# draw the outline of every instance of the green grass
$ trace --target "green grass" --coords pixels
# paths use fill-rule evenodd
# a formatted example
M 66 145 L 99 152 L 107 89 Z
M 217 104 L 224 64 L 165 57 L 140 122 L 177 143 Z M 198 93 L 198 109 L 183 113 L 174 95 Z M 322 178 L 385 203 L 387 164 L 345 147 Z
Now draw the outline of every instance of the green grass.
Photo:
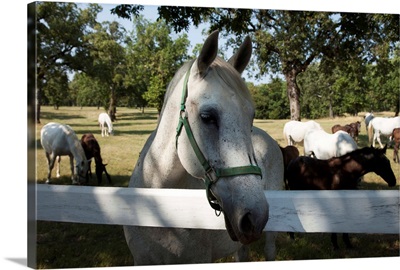
M 104 163 L 108 164 L 107 169 L 112 178 L 112 186 L 126 187 L 140 152 L 149 134 L 157 127 L 157 111 L 150 109 L 146 109 L 144 115 L 138 109 L 118 108 L 117 115 L 117 122 L 114 122 L 115 136 L 102 138 L 97 122 L 97 115 L 104 110 L 94 108 L 62 107 L 58 110 L 48 107 L 42 107 L 41 124 L 37 124 L 37 154 L 36 158 L 37 172 L 37 183 L 44 183 L 47 175 L 47 167 L 44 152 L 40 144 L 40 130 L 43 125 L 51 121 L 69 124 L 75 130 L 79 139 L 85 132 L 92 132 L 100 143 Z M 39 221 L 37 225 L 37 268 L 41 269 L 52 268 L 129 266 L 133 264 L 133 260 L 124 238 L 122 226 L 106 225 L 81 224 Z M 352 251 L 343 248 L 334 252 L 331 247 L 329 234 L 297 234 L 293 242 L 286 233 L 279 233 L 277 240 L 277 260 L 295 260 L 318 259 L 384 257 L 399 256 L 399 235 L 383 235 L 351 234 L 351 240 L 355 247 Z M 283 146 L 284 144 L 282 133 L 283 127 L 287 120 L 255 120 L 255 125 L 265 130 Z M 366 175 L 365 180 L 362 185 L 362 189 L 388 189 L 386 183 L 377 175 L 371 173 Z M 66 185 L 71 184 L 68 158 L 64 157 L 61 163 L 61 177 L 53 180 L 53 184 Z M 345 124 L 361 119 L 361 117 L 347 117 L 332 119 L 321 119 L 317 120 L 327 132 L 336 123 Z M 263 260 L 263 253 L 264 239 L 251 245 L 250 255 L 253 262 Z M 392 162 L 393 149 L 389 148 L 387 153 L 396 176 L 400 175 L 400 165 Z M 360 147 L 369 145 L 364 123 L 359 143 Z M 233 261 L 231 256 L 218 261 L 223 262 Z M 94 178 L 89 185 L 97 185 Z M 339 237 L 339 246 L 344 247 L 343 243 Z M 303 146 L 299 146 L 301 154 Z M 397 184 L 393 189 L 399 189 Z M 53 170 L 53 178 L 56 170 Z

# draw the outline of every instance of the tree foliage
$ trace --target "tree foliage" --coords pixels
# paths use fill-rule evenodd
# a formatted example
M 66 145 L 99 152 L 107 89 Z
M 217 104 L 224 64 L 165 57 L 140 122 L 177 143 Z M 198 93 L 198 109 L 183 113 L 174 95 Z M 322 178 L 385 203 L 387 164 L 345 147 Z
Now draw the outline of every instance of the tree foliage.
M 125 75 L 126 64 L 125 59 L 126 53 L 123 45 L 126 34 L 125 29 L 116 22 L 105 22 L 102 24 L 97 24 L 94 29 L 95 31 L 85 37 L 91 48 L 90 55 L 93 60 L 91 71 L 91 76 L 95 81 L 99 81 L 103 85 L 107 86 L 109 99 L 108 112 L 112 121 L 116 119 L 115 113 L 117 104 L 118 92 L 123 91 L 123 79 Z
M 286 98 L 285 83 L 282 79 L 277 77 L 271 79 L 271 82 L 267 84 L 263 84 L 256 86 L 252 83 L 247 84 L 250 91 L 253 97 L 255 103 L 256 113 L 255 117 L 258 119 L 286 119 L 290 116 L 288 110 L 288 99 Z
M 40 107 L 43 95 L 47 94 L 47 100 L 53 104 L 50 105 L 58 106 L 59 98 L 52 98 L 50 94 L 57 88 L 57 94 L 62 86 L 56 87 L 56 81 L 64 84 L 67 72 L 74 71 L 87 71 L 90 61 L 90 47 L 85 43 L 84 38 L 96 24 L 96 16 L 103 9 L 98 5 L 94 4 L 90 4 L 87 9 L 81 10 L 73 3 L 43 2 L 38 2 L 36 8 L 36 20 L 37 54 L 36 62 L 37 72 L 37 86 L 36 90 L 37 100 L 37 122 L 40 122 Z
M 135 28 L 131 34 L 127 47 L 128 48 L 127 59 L 128 64 L 127 69 L 127 75 L 125 79 L 125 85 L 136 89 L 140 95 L 136 98 L 139 100 L 144 99 L 148 105 L 155 107 L 161 112 L 165 91 L 169 82 L 179 68 L 187 59 L 187 49 L 189 45 L 189 41 L 186 34 L 183 35 L 173 40 L 170 35 L 171 31 L 164 21 L 150 22 L 142 17 L 136 17 L 134 21 Z
M 329 75 L 338 66 L 349 63 L 353 67 L 357 65 L 363 67 L 374 62 L 380 65 L 385 64 L 388 55 L 392 54 L 395 47 L 399 40 L 399 15 L 389 14 L 343 13 L 277 10 L 245 9 L 224 8 L 171 7 L 166 6 L 158 9 L 160 18 L 164 18 L 176 31 L 187 30 L 191 24 L 197 26 L 203 22 L 209 22 L 211 31 L 217 29 L 222 30 L 226 36 L 235 35 L 229 42 L 237 42 L 242 39 L 243 35 L 251 35 L 254 42 L 256 60 L 254 60 L 261 76 L 271 73 L 281 73 L 285 78 L 287 86 L 287 96 L 290 102 L 290 114 L 292 119 L 301 120 L 300 104 L 301 92 L 297 82 L 297 76 L 307 70 L 310 64 L 314 62 L 321 62 L 320 69 L 324 74 Z M 364 79 L 356 78 L 357 82 L 350 83 L 357 87 L 356 92 L 363 88 Z M 349 100 L 354 99 L 357 95 L 344 97 Z
M 40 104 L 52 105 L 56 108 L 62 105 L 94 106 L 107 108 L 112 118 L 118 106 L 151 106 L 161 110 L 166 88 L 176 71 L 189 57 L 188 51 L 189 41 L 186 34 L 172 35 L 172 31 L 184 31 L 205 21 L 210 25 L 209 32 L 217 28 L 227 39 L 226 47 L 241 43 L 245 35 L 250 35 L 253 41 L 254 52 L 250 69 L 256 78 L 271 76 L 270 83 L 258 85 L 247 83 L 255 101 L 257 118 L 296 119 L 342 115 L 346 113 L 355 114 L 361 111 L 372 111 L 390 110 L 398 113 L 400 100 L 398 89 L 400 76 L 399 17 L 386 14 L 339 13 L 220 8 L 158 6 L 159 18 L 156 22 L 149 21 L 139 14 L 144 10 L 142 5 L 118 5 L 110 12 L 132 20 L 135 29 L 128 32 L 116 22 L 97 22 L 96 18 L 102 7 L 91 3 L 84 8 L 72 3 L 38 2 L 37 7 L 36 34 L 37 38 L 37 76 L 38 116 L 40 112 Z M 202 44 L 196 44 L 194 52 L 198 52 Z M 223 49 L 219 54 L 225 54 Z

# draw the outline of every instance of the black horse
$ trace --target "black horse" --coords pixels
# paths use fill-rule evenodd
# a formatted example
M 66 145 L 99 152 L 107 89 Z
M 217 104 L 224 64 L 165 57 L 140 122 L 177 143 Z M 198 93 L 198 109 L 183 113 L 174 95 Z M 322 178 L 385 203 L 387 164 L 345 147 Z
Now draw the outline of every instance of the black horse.
M 396 185 L 396 179 L 390 164 L 389 159 L 385 156 L 387 145 L 382 149 L 378 149 L 371 146 L 356 150 L 339 157 L 335 157 L 328 160 L 321 160 L 305 156 L 301 156 L 291 161 L 288 166 L 286 172 L 286 178 L 289 189 L 294 190 L 351 190 L 356 189 L 362 176 L 370 172 L 374 172 L 385 180 L 390 187 Z M 336 234 L 332 234 L 331 240 L 334 248 L 338 250 L 337 238 Z M 348 248 L 352 247 L 347 234 L 343 234 L 343 240 Z
M 96 170 L 96 176 L 98 181 L 98 185 L 100 185 L 102 181 L 102 173 L 104 172 L 108 181 L 108 184 L 111 184 L 111 179 L 106 169 L 106 164 L 103 164 L 100 147 L 98 141 L 97 141 L 92 133 L 88 133 L 83 135 L 81 139 L 81 143 L 85 153 L 86 158 L 89 160 L 89 168 L 86 179 L 86 183 L 92 176 L 91 169 L 91 159 L 94 158 L 96 167 L 95 172 Z

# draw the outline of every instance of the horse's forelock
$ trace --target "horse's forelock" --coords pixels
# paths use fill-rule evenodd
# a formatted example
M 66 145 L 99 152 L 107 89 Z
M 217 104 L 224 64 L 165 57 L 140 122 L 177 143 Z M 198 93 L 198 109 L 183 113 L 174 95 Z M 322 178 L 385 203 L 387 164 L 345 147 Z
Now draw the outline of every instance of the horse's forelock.
M 215 72 L 218 76 L 226 85 L 230 89 L 234 91 L 240 97 L 245 100 L 249 101 L 253 104 L 252 96 L 251 95 L 243 79 L 236 69 L 230 64 L 217 56 L 213 63 L 210 65 L 209 72 Z
M 250 101 L 254 105 L 252 97 L 244 81 L 241 76 L 233 66 L 219 57 L 216 58 L 209 68 L 209 72 L 205 74 L 203 78 L 206 78 L 210 72 L 215 72 L 218 76 L 226 85 L 230 89 L 234 90 L 242 99 Z M 187 71 L 191 69 L 196 59 L 187 62 L 178 70 L 169 84 L 164 98 L 164 104 L 166 104 L 171 94 L 175 89 L 177 85 L 180 81 L 185 75 Z M 202 76 L 201 75 L 196 72 L 198 76 Z M 182 91 L 182 89 L 177 89 L 178 91 Z

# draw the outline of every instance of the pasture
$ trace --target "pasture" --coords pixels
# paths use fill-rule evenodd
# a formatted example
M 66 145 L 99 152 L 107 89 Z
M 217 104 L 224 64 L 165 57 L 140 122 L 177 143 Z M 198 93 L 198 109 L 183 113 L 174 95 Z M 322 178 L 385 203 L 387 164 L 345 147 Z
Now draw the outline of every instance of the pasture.
M 42 107 L 41 118 L 41 124 L 37 125 L 36 133 L 37 151 L 36 161 L 37 171 L 37 183 L 45 184 L 47 173 L 47 167 L 45 155 L 40 143 L 40 130 L 42 126 L 51 121 L 68 124 L 76 131 L 79 140 L 84 133 L 92 132 L 100 144 L 103 160 L 112 179 L 112 186 L 126 187 L 142 147 L 150 133 L 157 127 L 157 111 L 150 109 L 145 109 L 144 115 L 138 109 L 118 108 L 117 113 L 117 121 L 113 123 L 114 127 L 114 136 L 106 137 L 101 137 L 97 118 L 102 109 L 83 107 L 62 107 L 58 110 L 48 107 Z M 133 265 L 133 260 L 125 240 L 121 226 L 61 223 L 55 222 L 38 222 L 37 229 L 37 267 L 42 269 L 47 268 L 118 266 Z M 296 240 L 292 241 L 286 233 L 280 233 L 277 242 L 277 260 L 329 259 L 338 258 L 353 258 L 399 256 L 399 235 L 351 235 L 351 239 L 355 247 L 352 251 L 343 248 L 343 242 L 339 241 L 340 250 L 333 251 L 330 244 L 330 236 L 326 234 L 296 234 Z M 362 119 L 363 113 L 359 116 L 331 119 L 315 119 L 328 132 L 334 124 L 345 124 L 357 121 L 362 121 L 361 133 L 359 137 L 359 147 L 368 146 L 368 139 Z M 281 146 L 285 145 L 282 134 L 283 126 L 289 120 L 255 120 L 254 125 L 267 131 Z M 370 173 L 365 176 L 361 189 L 388 189 L 386 183 L 377 175 Z M 68 157 L 63 157 L 61 164 L 61 177 L 53 180 L 53 184 L 67 185 L 71 184 Z M 253 261 L 263 260 L 263 240 L 251 245 L 251 257 Z M 386 155 L 391 161 L 392 168 L 396 176 L 400 176 L 400 165 L 393 162 L 393 148 L 389 148 Z M 96 185 L 97 181 L 94 177 L 89 184 Z M 397 184 L 393 189 L 399 189 L 399 178 Z M 231 257 L 221 261 L 233 261 Z M 300 155 L 304 149 L 299 146 Z M 383 142 L 387 142 L 387 138 L 382 138 Z M 390 115 L 382 113 L 377 115 Z M 56 173 L 54 168 L 52 176 Z

